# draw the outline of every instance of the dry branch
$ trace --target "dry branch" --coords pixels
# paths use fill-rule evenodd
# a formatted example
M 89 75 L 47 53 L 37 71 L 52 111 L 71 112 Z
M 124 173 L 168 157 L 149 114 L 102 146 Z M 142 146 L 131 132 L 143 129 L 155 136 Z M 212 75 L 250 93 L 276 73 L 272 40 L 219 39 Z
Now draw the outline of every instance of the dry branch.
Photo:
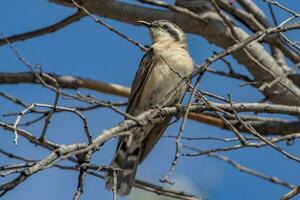
M 99 92 L 111 94 L 120 96 L 124 97 L 128 97 L 130 93 L 130 88 L 116 84 L 106 83 L 85 78 L 78 77 L 72 76 L 62 76 L 51 73 L 47 74 L 48 76 L 44 73 L 40 73 L 41 77 L 49 84 L 54 85 L 53 81 L 48 78 L 49 76 L 55 79 L 61 88 L 72 89 L 77 89 L 82 88 L 94 90 Z M 33 72 L 20 72 L 14 73 L 0 72 L 0 84 L 10 84 L 27 83 L 42 84 L 38 79 Z
M 223 21 L 214 10 L 210 4 L 204 1 L 177 0 L 176 2 L 177 6 L 185 8 L 198 14 L 202 20 L 193 18 L 187 14 L 176 11 L 168 11 L 131 4 L 118 1 L 106 1 L 102 0 L 96 1 L 91 0 L 84 2 L 84 7 L 88 10 L 95 14 L 128 23 L 137 24 L 137 20 L 152 21 L 159 19 L 168 19 L 174 22 L 183 28 L 187 32 L 193 33 L 202 36 L 209 41 L 221 47 L 226 48 L 235 44 L 235 40 L 231 36 Z M 272 80 L 274 76 L 276 77 L 283 73 L 282 68 L 278 65 L 276 61 L 266 50 L 262 45 L 257 42 L 255 42 L 245 47 L 246 51 L 242 49 L 232 54 L 235 59 L 246 67 L 254 77 L 256 81 L 261 82 L 257 87 L 264 83 Z M 266 88 L 262 93 L 274 103 L 290 105 L 300 105 L 299 98 L 294 95 L 293 93 L 300 94 L 300 89 L 296 86 L 287 78 L 281 80 L 282 84 L 276 83 L 270 88 Z M 239 27 L 234 26 L 235 31 L 239 34 L 239 41 L 242 41 L 248 37 L 248 34 Z M 75 6 L 63 0 L 50 0 L 53 2 L 73 7 Z M 299 62 L 300 58 L 296 58 L 295 62 Z M 286 90 L 287 86 L 291 90 Z
M 48 76 L 42 76 L 46 81 L 49 84 L 53 83 L 53 81 L 47 81 L 47 77 L 50 76 L 56 79 L 59 84 L 62 88 L 74 89 L 85 88 L 105 93 L 127 97 L 130 92 L 130 88 L 121 85 L 101 82 L 99 81 L 72 76 L 62 76 L 54 74 L 48 74 Z M 268 121 L 251 121 L 251 125 L 255 127 L 261 134 L 266 135 L 282 135 L 294 133 L 300 131 L 300 122 Z M 235 104 L 235 109 L 239 112 L 259 112 L 278 113 L 282 113 L 294 115 L 299 115 L 300 113 L 297 107 L 289 106 L 285 106 L 265 104 L 258 104 L 252 103 L 250 104 Z M 29 83 L 40 84 L 33 72 L 26 72 L 10 73 L 0 72 L 0 84 L 8 84 Z M 227 129 L 226 125 L 221 119 L 205 114 L 200 113 L 206 111 L 212 111 L 212 109 L 207 106 L 200 109 L 201 105 L 198 110 L 189 113 L 188 117 L 191 119 L 214 126 Z M 231 108 L 229 104 L 216 104 L 217 107 L 226 111 L 231 111 Z M 239 131 L 248 132 L 242 127 L 237 127 Z M 15 102 L 20 104 L 20 100 L 16 99 Z M 28 106 L 27 104 L 22 106 Z
M 0 46 L 7 44 L 7 43 L 6 39 L 7 39 L 12 43 L 19 41 L 25 41 L 25 40 L 33 38 L 55 32 L 79 20 L 83 17 L 85 16 L 85 14 L 79 11 L 74 14 L 52 25 L 39 29 L 36 30 L 23 33 L 7 37 L 7 38 L 0 38 Z
M 157 185 L 144 181 L 137 179 L 134 184 L 134 187 L 136 187 L 143 190 L 154 193 L 156 194 L 183 200 L 200 200 L 200 199 L 192 195 L 186 193 L 182 191 L 178 191 L 167 189 Z M 51 142 L 47 140 L 41 141 L 30 133 L 24 130 L 20 129 L 18 129 L 18 134 L 23 137 L 27 139 L 34 144 L 38 145 L 52 151 L 60 147 L 59 146 L 59 145 Z M 26 159 L 4 151 L 0 148 L 0 153 L 1 153 L 11 158 L 21 160 L 26 162 L 31 160 Z M 77 167 L 68 167 L 56 164 L 52 166 L 60 169 L 77 171 L 81 170 Z M 0 122 L 0 126 L 4 129 L 13 133 L 13 126 Z M 105 177 L 101 175 L 92 171 L 88 170 L 87 174 L 103 179 Z M 68 160 L 76 163 L 76 160 L 71 157 Z
M 13 180 L 0 185 L 1 196 L 21 183 L 34 174 L 48 167 L 57 167 L 63 169 L 79 171 L 78 185 L 74 198 L 78 200 L 83 191 L 83 182 L 85 174 L 89 174 L 101 177 L 96 171 L 112 169 L 89 164 L 90 158 L 85 155 L 91 155 L 101 147 L 110 138 L 129 135 L 130 128 L 143 126 L 148 123 L 156 123 L 163 117 L 167 115 L 178 116 L 185 112 L 176 141 L 177 147 L 175 159 L 166 180 L 175 168 L 179 156 L 197 156 L 205 154 L 226 162 L 239 170 L 291 189 L 282 199 L 289 199 L 299 193 L 299 187 L 270 176 L 265 175 L 245 167 L 227 157 L 216 155 L 211 152 L 236 150 L 247 147 L 258 147 L 268 146 L 292 160 L 300 162 L 300 158 L 289 153 L 275 143 L 284 141 L 290 144 L 295 138 L 299 138 L 300 126 L 300 121 L 289 121 L 258 117 L 240 116 L 240 112 L 283 114 L 300 118 L 300 88 L 297 82 L 298 74 L 291 74 L 297 71 L 300 61 L 299 51 L 300 47 L 282 33 L 288 30 L 299 29 L 300 23 L 286 24 L 300 16 L 300 14 L 274 1 L 268 0 L 269 6 L 274 5 L 290 14 L 288 18 L 275 27 L 271 26 L 262 10 L 251 1 L 241 0 L 237 1 L 243 8 L 236 8 L 226 1 L 204 0 L 177 0 L 175 6 L 158 0 L 140 0 L 140 2 L 155 5 L 150 7 L 126 3 L 120 1 L 90 0 L 83 1 L 67 0 L 49 0 L 67 6 L 76 7 L 80 9 L 77 13 L 55 24 L 38 30 L 16 35 L 8 38 L 0 39 L 0 45 L 7 43 L 12 48 L 19 60 L 29 68 L 31 72 L 8 73 L 0 72 L 0 84 L 34 83 L 40 84 L 57 94 L 53 105 L 39 104 L 28 104 L 18 99 L 2 93 L 0 95 L 8 100 L 24 107 L 23 111 L 19 113 L 14 126 L 0 122 L 0 127 L 15 133 L 15 142 L 19 135 L 34 143 L 51 150 L 50 154 L 42 160 L 34 161 L 23 159 L 24 163 L 4 167 L 4 176 L 15 173 L 19 174 Z M 188 32 L 202 36 L 209 41 L 223 48 L 221 52 L 210 57 L 189 77 L 190 80 L 198 75 L 196 86 L 206 71 L 229 77 L 236 78 L 247 82 L 263 93 L 267 100 L 279 104 L 256 103 L 237 103 L 212 95 L 212 97 L 225 103 L 217 103 L 209 102 L 202 93 L 190 84 L 192 93 L 188 105 L 177 105 L 173 107 L 161 107 L 149 110 L 136 117 L 128 116 L 123 112 L 114 107 L 112 103 L 104 103 L 94 98 L 81 95 L 69 95 L 59 88 L 77 89 L 84 88 L 128 98 L 131 89 L 120 85 L 106 83 L 74 76 L 62 76 L 35 71 L 32 65 L 26 61 L 10 43 L 35 37 L 56 31 L 83 17 L 86 13 L 97 22 L 145 51 L 147 48 L 99 19 L 94 14 L 129 23 L 134 24 L 139 20 L 151 21 L 162 18 L 171 20 Z M 218 147 L 203 151 L 198 149 L 195 154 L 182 154 L 180 150 L 180 143 L 187 117 L 209 124 L 234 131 L 237 137 L 230 141 L 241 141 L 238 145 L 223 147 Z M 69 111 L 78 115 L 82 120 L 89 143 L 76 143 L 68 145 L 62 145 L 53 143 L 44 138 L 50 118 L 54 112 Z M 82 107 L 82 111 L 93 109 L 100 105 L 111 109 L 127 117 L 124 121 L 113 127 L 98 134 L 93 141 L 89 134 L 87 121 L 76 107 L 63 107 L 58 105 L 60 95 L 90 104 L 90 107 Z M 222 59 L 228 55 L 232 55 L 237 61 L 245 66 L 252 75 L 253 79 L 243 75 L 234 73 L 229 65 L 229 74 L 207 68 L 216 61 Z M 29 122 L 38 121 L 45 118 L 44 128 L 40 140 L 30 133 L 18 128 L 22 116 L 32 111 L 42 116 Z M 178 192 L 170 192 L 158 186 L 142 183 L 141 188 L 155 193 L 180 199 L 199 199 L 193 196 Z M 255 34 L 250 36 L 241 28 L 234 24 L 229 16 L 225 15 L 221 9 L 239 20 Z M 60 166 L 55 163 L 64 158 L 79 165 L 77 166 Z M 294 71 L 288 68 L 285 62 L 285 56 L 295 63 Z M 272 54 L 259 42 L 263 41 L 271 46 Z M 51 111 L 37 110 L 36 106 L 51 108 Z M 250 133 L 255 137 L 244 137 L 240 132 Z M 281 135 L 276 137 L 263 137 L 266 135 Z M 139 187 L 140 181 L 136 181 L 135 186 Z M 114 190 L 114 199 L 118 198 Z M 277 21 L 275 16 L 273 12 L 273 20 Z M 22 161 L 21 157 L 13 157 Z M 195 96 L 196 104 L 192 101 Z

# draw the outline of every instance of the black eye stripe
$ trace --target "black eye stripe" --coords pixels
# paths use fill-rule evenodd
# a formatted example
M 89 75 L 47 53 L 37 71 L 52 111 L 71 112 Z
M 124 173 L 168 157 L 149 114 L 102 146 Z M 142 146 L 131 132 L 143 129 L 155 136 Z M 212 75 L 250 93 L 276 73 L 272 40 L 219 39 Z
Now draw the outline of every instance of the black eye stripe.
M 169 32 L 178 42 L 180 39 L 179 33 L 175 30 L 174 29 L 170 29 Z
M 163 24 L 163 28 L 166 29 L 170 29 L 170 27 L 169 26 L 165 24 L 164 26 Z
M 164 24 L 162 27 L 162 28 L 171 34 L 177 41 L 180 40 L 180 37 L 178 32 L 175 27 L 167 25 L 168 24 Z
M 157 27 L 157 28 L 165 31 L 169 33 L 176 41 L 180 41 L 180 30 L 178 30 L 177 26 L 170 23 L 169 24 L 167 23 L 154 23 L 153 26 Z

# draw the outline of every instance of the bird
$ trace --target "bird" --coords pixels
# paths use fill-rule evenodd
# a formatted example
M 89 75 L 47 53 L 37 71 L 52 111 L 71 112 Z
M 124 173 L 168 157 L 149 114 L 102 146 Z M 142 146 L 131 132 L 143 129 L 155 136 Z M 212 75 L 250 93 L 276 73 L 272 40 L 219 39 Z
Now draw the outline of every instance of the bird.
M 141 21 L 138 22 L 149 28 L 152 41 L 152 45 L 142 58 L 131 87 L 131 93 L 129 97 L 126 113 L 132 116 L 136 116 L 150 109 L 168 106 L 172 106 L 181 103 L 188 86 L 186 81 L 193 71 L 193 61 L 188 51 L 186 39 L 184 31 L 177 25 L 167 20 L 159 20 L 151 22 Z M 115 180 L 117 180 L 115 184 L 116 190 L 121 196 L 125 196 L 129 194 L 133 186 L 138 165 L 142 163 L 164 132 L 171 120 L 172 116 L 167 116 L 156 123 L 149 123 L 142 127 L 137 127 L 130 130 L 131 136 L 125 136 L 119 138 L 115 154 L 111 163 L 111 167 L 121 169 L 115 173 L 108 171 L 106 175 L 106 189 L 113 189 Z M 114 179 L 114 173 L 117 178 Z

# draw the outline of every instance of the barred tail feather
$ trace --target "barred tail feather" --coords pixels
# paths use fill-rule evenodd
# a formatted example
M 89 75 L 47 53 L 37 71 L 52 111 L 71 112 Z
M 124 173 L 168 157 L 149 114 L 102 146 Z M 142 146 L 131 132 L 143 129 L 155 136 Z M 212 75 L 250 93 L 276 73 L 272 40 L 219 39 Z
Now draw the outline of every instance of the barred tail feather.
M 130 192 L 132 188 L 135 178 L 137 168 L 139 161 L 139 160 L 141 153 L 141 149 L 142 148 L 138 147 L 134 150 L 135 151 L 129 152 L 125 144 L 127 142 L 123 141 L 123 144 L 119 145 L 119 147 L 112 162 L 111 166 L 116 168 L 120 168 L 121 170 L 116 173 L 117 175 L 117 192 L 122 196 L 128 195 Z M 108 189 L 112 189 L 114 184 L 114 175 L 112 171 L 111 171 L 106 174 L 106 188 Z

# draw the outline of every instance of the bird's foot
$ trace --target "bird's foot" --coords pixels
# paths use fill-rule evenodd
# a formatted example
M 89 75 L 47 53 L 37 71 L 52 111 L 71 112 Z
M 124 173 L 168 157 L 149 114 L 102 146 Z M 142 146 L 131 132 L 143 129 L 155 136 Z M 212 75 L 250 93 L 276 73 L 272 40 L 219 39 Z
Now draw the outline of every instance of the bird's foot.
M 174 105 L 176 108 L 177 112 L 175 116 L 178 121 L 182 116 L 183 116 L 185 112 L 185 108 L 180 104 L 176 104 Z

